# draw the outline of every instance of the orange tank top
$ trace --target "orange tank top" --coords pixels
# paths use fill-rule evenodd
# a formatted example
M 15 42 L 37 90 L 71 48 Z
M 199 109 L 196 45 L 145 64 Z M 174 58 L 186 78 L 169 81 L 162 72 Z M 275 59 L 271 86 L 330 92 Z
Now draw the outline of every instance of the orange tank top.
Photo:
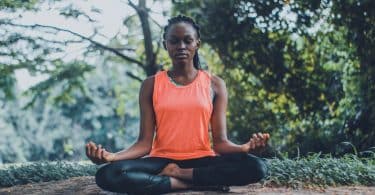
M 166 71 L 160 71 L 155 76 L 153 96 L 153 103 L 156 119 L 156 135 L 153 142 L 152 149 L 149 156 L 157 157 L 161 157 L 179 160 L 198 158 L 206 156 L 215 156 L 215 152 L 211 148 L 209 136 L 209 124 L 213 108 L 210 94 L 211 84 L 210 74 L 199 69 L 197 77 L 189 85 L 177 86 L 170 81 Z

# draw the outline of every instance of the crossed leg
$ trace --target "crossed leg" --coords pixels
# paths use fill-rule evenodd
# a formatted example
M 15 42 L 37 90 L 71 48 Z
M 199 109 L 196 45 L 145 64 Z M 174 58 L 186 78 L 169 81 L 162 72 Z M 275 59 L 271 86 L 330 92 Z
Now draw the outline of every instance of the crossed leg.
M 96 175 L 96 181 L 98 186 L 105 190 L 116 192 L 123 192 L 139 194 L 151 193 L 153 194 L 166 193 L 174 190 L 189 189 L 198 186 L 228 185 L 248 185 L 246 184 L 257 182 L 265 176 L 266 172 L 266 166 L 262 160 L 254 156 L 243 153 L 237 153 L 223 156 L 209 157 L 205 157 L 197 159 L 178 161 L 162 158 L 154 158 L 154 157 L 131 160 L 120 161 L 105 165 L 99 169 Z
M 188 160 L 178 162 L 178 161 L 170 163 L 163 168 L 159 175 L 170 176 L 188 184 L 194 184 L 191 186 L 208 186 L 227 185 L 225 186 L 234 185 L 246 185 L 250 183 L 254 183 L 259 181 L 266 176 L 267 166 L 263 160 L 255 156 L 244 153 L 235 153 L 226 155 L 213 157 L 207 157 L 198 159 Z M 172 189 L 175 189 L 175 187 L 172 182 Z

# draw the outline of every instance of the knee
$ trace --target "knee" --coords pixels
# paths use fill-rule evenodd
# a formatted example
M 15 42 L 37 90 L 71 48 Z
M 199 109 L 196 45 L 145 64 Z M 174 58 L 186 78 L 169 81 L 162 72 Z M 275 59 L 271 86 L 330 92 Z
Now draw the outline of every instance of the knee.
M 249 180 L 250 183 L 254 183 L 258 182 L 267 176 L 267 169 L 268 171 L 267 165 L 263 159 L 253 156 L 251 157 L 250 157 L 246 166 L 247 166 L 246 170 L 248 170 Z
M 267 172 L 268 170 L 267 165 L 263 159 L 259 158 L 258 159 L 257 157 L 255 165 L 256 164 L 255 168 L 256 167 L 257 176 L 257 180 L 259 181 L 266 177 L 267 176 Z
M 102 167 L 96 172 L 95 177 L 96 184 L 102 189 L 108 191 L 112 191 L 113 185 L 113 180 L 115 177 L 115 170 L 113 169 L 114 167 L 110 164 L 109 164 Z

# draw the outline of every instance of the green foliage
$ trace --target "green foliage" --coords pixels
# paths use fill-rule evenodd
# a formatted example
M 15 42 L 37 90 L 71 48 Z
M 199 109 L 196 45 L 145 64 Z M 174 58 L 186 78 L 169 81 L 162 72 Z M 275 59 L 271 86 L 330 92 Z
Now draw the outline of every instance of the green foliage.
M 129 63 L 119 56 L 109 52 L 103 52 L 109 50 L 127 54 L 142 55 L 133 51 L 143 42 L 142 38 L 129 36 L 125 33 L 111 38 L 108 45 L 96 42 L 98 29 L 94 29 L 91 36 L 86 37 L 70 30 L 59 29 L 58 23 L 52 27 L 35 24 L 27 25 L 19 21 L 26 13 L 32 15 L 31 11 L 41 11 L 36 9 L 30 10 L 23 10 L 27 6 L 37 8 L 36 1 L 21 1 L 1 1 L 2 11 L 9 11 L 0 21 L 0 33 L 3 38 L 0 42 L 0 103 L 2 108 L 0 112 L 0 127 L 2 131 L 0 138 L 0 163 L 19 162 L 42 160 L 80 160 L 85 158 L 84 145 L 87 141 L 91 140 L 101 144 L 109 151 L 117 151 L 131 144 L 137 136 L 139 124 L 138 101 L 139 82 L 127 76 L 128 71 L 140 79 L 145 77 L 142 67 Z M 92 6 L 91 13 L 82 12 L 76 3 L 70 3 L 58 2 L 56 7 L 55 1 L 37 1 L 46 5 L 41 7 L 53 7 L 63 16 L 72 20 L 86 19 L 90 22 L 96 23 L 91 17 L 93 12 L 100 15 L 101 11 Z M 42 75 L 47 78 L 21 93 L 17 87 L 16 76 L 17 70 L 27 71 L 32 77 Z M 132 23 L 126 24 L 128 31 L 133 34 L 142 34 L 136 17 L 131 16 Z M 72 47 L 82 47 L 83 52 L 76 49 L 68 51 Z
M 134 141 L 138 134 L 139 119 L 138 102 L 138 94 L 140 83 L 124 75 L 128 68 L 124 66 L 120 66 L 109 60 L 105 62 L 98 63 L 94 69 L 87 64 L 78 62 L 62 66 L 60 70 L 56 70 L 56 75 L 39 83 L 31 88 L 26 94 L 40 93 L 28 109 L 23 109 L 27 103 L 31 102 L 33 96 L 22 96 L 15 89 L 15 99 L 5 101 L 1 99 L 2 107 L 0 114 L 1 135 L 0 140 L 0 163 L 20 162 L 42 160 L 59 160 L 63 159 L 80 160 L 85 158 L 84 144 L 90 140 L 100 143 L 109 151 L 117 151 L 129 146 Z M 67 98 L 57 100 L 60 96 Z M 132 69 L 135 74 L 137 69 Z
M 26 93 L 28 95 L 32 97 L 32 101 L 27 104 L 25 108 L 32 106 L 37 98 L 43 95 L 49 95 L 49 91 L 53 90 L 59 84 L 61 88 L 61 92 L 51 98 L 54 103 L 65 102 L 70 102 L 74 101 L 71 95 L 73 90 L 78 89 L 81 93 L 85 94 L 86 92 L 83 85 L 83 80 L 82 76 L 86 73 L 93 70 L 95 68 L 86 63 L 77 61 L 66 64 L 60 61 L 56 61 L 54 66 L 54 70 L 49 73 L 50 77 L 47 79 L 30 88 Z
M 304 158 L 278 160 L 280 159 L 267 159 L 267 163 L 269 167 L 269 176 L 263 181 L 265 185 L 294 187 L 296 188 L 301 187 L 322 186 L 320 187 L 346 185 L 364 185 L 371 186 L 375 185 L 375 158 L 374 153 L 371 158 L 361 158 L 351 155 L 347 155 L 341 158 L 333 158 L 329 156 L 322 157 L 318 154 L 314 154 Z M 74 162 L 62 161 L 60 162 L 35 162 L 29 163 L 4 165 L 0 166 L 0 187 L 5 187 L 22 184 L 67 179 L 71 177 L 84 176 L 93 176 L 99 167 L 88 162 Z
M 290 156 L 303 155 L 313 151 L 327 153 L 340 154 L 343 141 L 349 141 L 359 151 L 368 150 L 375 142 L 375 95 L 374 26 L 374 1 L 369 0 L 333 1 L 275 1 L 271 0 L 257 1 L 236 1 L 218 0 L 196 1 L 174 1 L 174 14 L 183 13 L 193 17 L 201 25 L 202 43 L 200 50 L 203 64 L 226 81 L 229 94 L 227 121 L 231 139 L 243 143 L 255 132 L 263 131 L 271 133 L 271 144 L 279 151 L 286 151 Z M 158 68 L 168 69 L 171 65 L 167 52 L 156 49 L 153 59 L 146 59 L 141 23 L 137 15 L 126 17 L 123 22 L 123 28 L 105 44 L 95 40 L 102 40 L 100 28 L 94 28 L 92 34 L 87 37 L 68 30 L 39 25 L 22 25 L 22 15 L 30 10 L 37 11 L 38 3 L 46 2 L 53 7 L 55 1 L 17 0 L 0 1 L 0 11 L 8 12 L 0 20 L 0 74 L 0 123 L 0 162 L 21 162 L 32 160 L 80 159 L 84 156 L 82 145 L 89 140 L 99 142 L 108 149 L 114 151 L 128 146 L 137 136 L 139 125 L 138 94 L 140 83 L 129 78 L 128 76 L 141 80 Z M 97 26 L 91 16 L 101 14 L 100 10 L 94 7 L 87 14 L 74 3 L 62 3 L 56 8 L 61 15 L 73 21 L 83 19 Z M 37 84 L 21 95 L 17 87 L 15 74 L 17 70 L 26 70 L 32 75 L 46 75 L 47 79 Z M 78 58 L 65 62 L 66 48 L 76 44 L 83 45 L 84 53 L 77 53 Z M 149 27 L 153 33 L 151 38 L 154 48 L 160 47 L 160 27 L 153 23 Z M 57 34 L 66 34 L 66 39 L 57 41 Z
M 36 162 L 20 164 L 9 165 L 2 167 L 0 165 L 0 187 L 6 187 L 30 183 L 43 182 L 66 179 L 73 177 L 94 175 L 97 169 L 96 165 L 86 162 L 77 162 L 59 161 L 57 162 Z
M 14 97 L 14 87 L 16 80 L 12 74 L 7 70 L 6 71 L 5 66 L 2 66 L 0 63 L 0 89 L 4 97 L 4 99 L 13 99 Z
M 353 155 L 347 155 L 341 158 L 324 157 L 320 157 L 318 153 L 307 157 L 293 160 L 292 159 L 280 160 L 276 159 L 268 160 L 269 166 L 269 175 L 265 182 L 266 185 L 272 185 L 294 187 L 301 187 L 320 186 L 324 187 L 328 186 L 351 185 L 362 185 L 371 186 L 375 185 L 375 157 L 364 159 L 360 159 Z
M 34 8 L 34 5 L 40 0 L 4 0 L 0 1 L 0 10 L 8 9 L 11 10 L 16 10 L 14 9 L 21 8 L 30 9 Z
M 332 0 L 333 5 L 332 8 L 333 12 L 331 20 L 338 28 L 347 28 L 346 39 L 352 44 L 355 49 L 355 53 L 359 62 L 357 65 L 359 68 L 356 79 L 359 93 L 361 98 L 357 101 L 360 108 L 354 117 L 353 115 L 348 125 L 347 134 L 354 138 L 351 142 L 358 142 L 363 147 L 373 146 L 375 142 L 375 65 L 375 58 L 374 54 L 375 50 L 375 2 L 370 0 L 361 0 L 343 1 Z
M 335 146 L 344 141 L 350 141 L 360 149 L 364 150 L 372 146 L 374 137 L 370 127 L 375 126 L 365 121 L 375 121 L 371 119 L 373 109 L 363 109 L 372 105 L 374 98 L 364 103 L 363 98 L 364 94 L 375 94 L 369 91 L 363 92 L 367 87 L 363 86 L 364 78 L 369 78 L 369 73 L 361 70 L 372 61 L 369 57 L 362 61 L 362 55 L 356 51 L 361 45 L 355 46 L 347 35 L 353 33 L 349 25 L 334 26 L 338 22 L 332 22 L 331 16 L 336 16 L 339 8 L 346 10 L 345 14 L 351 14 L 350 9 L 356 9 L 356 14 L 350 24 L 363 27 L 367 30 L 371 30 L 372 15 L 364 16 L 370 20 L 363 23 L 361 14 L 370 13 L 374 6 L 369 5 L 371 1 L 360 2 L 356 1 L 347 2 L 325 1 L 254 1 L 223 1 L 179 1 L 174 3 L 174 12 L 188 15 L 192 17 L 201 25 L 203 42 L 207 42 L 219 55 L 220 59 L 224 65 L 217 74 L 226 81 L 229 94 L 228 113 L 228 128 L 233 138 L 241 142 L 247 141 L 251 134 L 260 131 L 271 132 L 271 142 L 277 149 L 290 152 L 296 156 L 296 148 L 300 149 L 301 154 L 306 154 L 313 151 L 317 152 L 321 151 L 326 153 L 335 152 Z M 338 17 L 336 21 L 347 21 L 349 17 L 342 18 Z M 364 81 L 373 86 L 371 78 Z M 366 45 L 371 45 L 371 39 Z

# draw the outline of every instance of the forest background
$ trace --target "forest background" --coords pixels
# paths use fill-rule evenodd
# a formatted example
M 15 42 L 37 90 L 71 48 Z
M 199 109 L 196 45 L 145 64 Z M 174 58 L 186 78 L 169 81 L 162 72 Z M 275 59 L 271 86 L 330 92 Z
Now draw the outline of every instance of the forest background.
M 229 94 L 227 117 L 229 136 L 234 142 L 243 143 L 256 131 L 269 132 L 272 137 L 270 144 L 276 153 L 291 157 L 319 152 L 338 155 L 352 151 L 362 156 L 374 153 L 375 136 L 375 1 L 367 0 L 316 0 L 303 1 L 293 0 L 230 1 L 222 0 L 190 1 L 184 0 L 160 1 L 109 1 L 105 3 L 98 1 L 6 0 L 0 3 L 0 163 L 8 163 L 47 160 L 86 160 L 84 144 L 91 139 L 111 151 L 118 151 L 131 145 L 137 138 L 139 127 L 138 93 L 142 80 L 162 69 L 168 69 L 171 65 L 167 53 L 161 46 L 162 31 L 167 19 L 178 14 L 184 14 L 192 17 L 200 24 L 203 44 L 199 51 L 205 68 L 225 79 Z M 28 74 L 32 79 L 22 85 L 22 81 Z M 45 23 L 37 17 L 49 18 L 50 23 Z

